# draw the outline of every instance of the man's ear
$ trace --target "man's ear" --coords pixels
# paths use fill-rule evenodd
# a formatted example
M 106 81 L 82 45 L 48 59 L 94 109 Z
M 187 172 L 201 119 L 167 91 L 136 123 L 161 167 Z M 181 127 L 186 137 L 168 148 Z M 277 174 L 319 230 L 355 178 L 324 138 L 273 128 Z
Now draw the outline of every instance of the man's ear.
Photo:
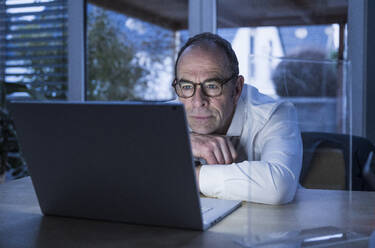
M 244 79 L 242 75 L 239 75 L 237 78 L 233 92 L 233 96 L 234 104 L 238 104 L 237 103 L 241 95 L 244 83 Z

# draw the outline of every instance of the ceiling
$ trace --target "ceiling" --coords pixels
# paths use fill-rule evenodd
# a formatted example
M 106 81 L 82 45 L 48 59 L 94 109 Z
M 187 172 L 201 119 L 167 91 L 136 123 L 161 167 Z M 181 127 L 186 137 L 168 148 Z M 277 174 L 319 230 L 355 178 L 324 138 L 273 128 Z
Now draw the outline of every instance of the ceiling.
M 347 23 L 347 12 L 348 0 L 230 0 L 217 0 L 217 28 L 228 27 L 274 26 L 280 26 L 309 25 L 339 23 Z M 176 30 L 187 29 L 188 23 L 188 0 L 92 0 L 88 0 L 88 2 L 102 7 L 156 24 L 172 30 Z

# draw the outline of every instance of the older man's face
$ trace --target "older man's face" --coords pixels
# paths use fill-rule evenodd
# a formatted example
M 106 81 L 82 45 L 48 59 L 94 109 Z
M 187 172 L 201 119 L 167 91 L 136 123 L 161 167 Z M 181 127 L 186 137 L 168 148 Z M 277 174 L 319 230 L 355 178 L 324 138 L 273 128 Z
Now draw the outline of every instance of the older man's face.
M 200 86 L 197 86 L 194 96 L 187 98 L 180 98 L 180 101 L 184 104 L 187 114 L 188 123 L 193 132 L 201 134 L 225 134 L 231 122 L 234 113 L 235 107 L 241 93 L 243 78 L 241 77 L 223 85 L 223 91 L 222 95 L 215 97 L 209 97 L 204 95 Z M 182 79 L 197 83 L 203 82 L 208 79 L 215 78 L 227 79 L 231 76 L 231 72 L 229 68 L 229 61 L 223 51 L 212 45 L 208 47 L 191 46 L 186 49 L 181 56 L 177 66 L 177 81 Z

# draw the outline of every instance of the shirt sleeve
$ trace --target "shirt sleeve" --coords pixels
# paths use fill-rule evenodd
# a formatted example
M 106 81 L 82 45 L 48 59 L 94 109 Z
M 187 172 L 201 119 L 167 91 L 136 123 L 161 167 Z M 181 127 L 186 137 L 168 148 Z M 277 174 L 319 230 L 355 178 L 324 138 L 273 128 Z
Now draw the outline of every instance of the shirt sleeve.
M 292 104 L 287 103 L 279 105 L 262 129 L 258 133 L 253 141 L 254 153 L 260 155 L 259 161 L 244 161 L 227 165 L 206 165 L 201 167 L 199 177 L 200 191 L 207 196 L 225 199 L 233 199 L 268 204 L 283 204 L 293 200 L 297 187 L 301 168 L 302 158 L 302 143 L 298 123 L 296 111 Z M 246 151 L 249 153 L 253 151 Z

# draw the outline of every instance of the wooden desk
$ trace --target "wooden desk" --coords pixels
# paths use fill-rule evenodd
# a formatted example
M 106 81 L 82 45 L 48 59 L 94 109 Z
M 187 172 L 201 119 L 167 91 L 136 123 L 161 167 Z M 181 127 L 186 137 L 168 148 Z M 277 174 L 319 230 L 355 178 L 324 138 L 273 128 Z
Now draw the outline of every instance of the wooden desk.
M 250 203 L 244 203 L 242 207 L 206 232 L 134 225 L 57 217 L 42 217 L 39 206 L 29 177 L 19 180 L 0 185 L 0 247 L 4 248 L 23 247 L 137 247 L 242 247 L 237 243 L 247 237 L 262 237 L 269 235 L 292 235 L 299 230 L 325 226 L 335 226 L 350 231 L 359 232 L 369 236 L 375 228 L 375 192 L 353 192 L 326 190 L 310 190 L 302 189 L 298 190 L 296 198 L 292 203 L 281 206 L 272 206 Z

